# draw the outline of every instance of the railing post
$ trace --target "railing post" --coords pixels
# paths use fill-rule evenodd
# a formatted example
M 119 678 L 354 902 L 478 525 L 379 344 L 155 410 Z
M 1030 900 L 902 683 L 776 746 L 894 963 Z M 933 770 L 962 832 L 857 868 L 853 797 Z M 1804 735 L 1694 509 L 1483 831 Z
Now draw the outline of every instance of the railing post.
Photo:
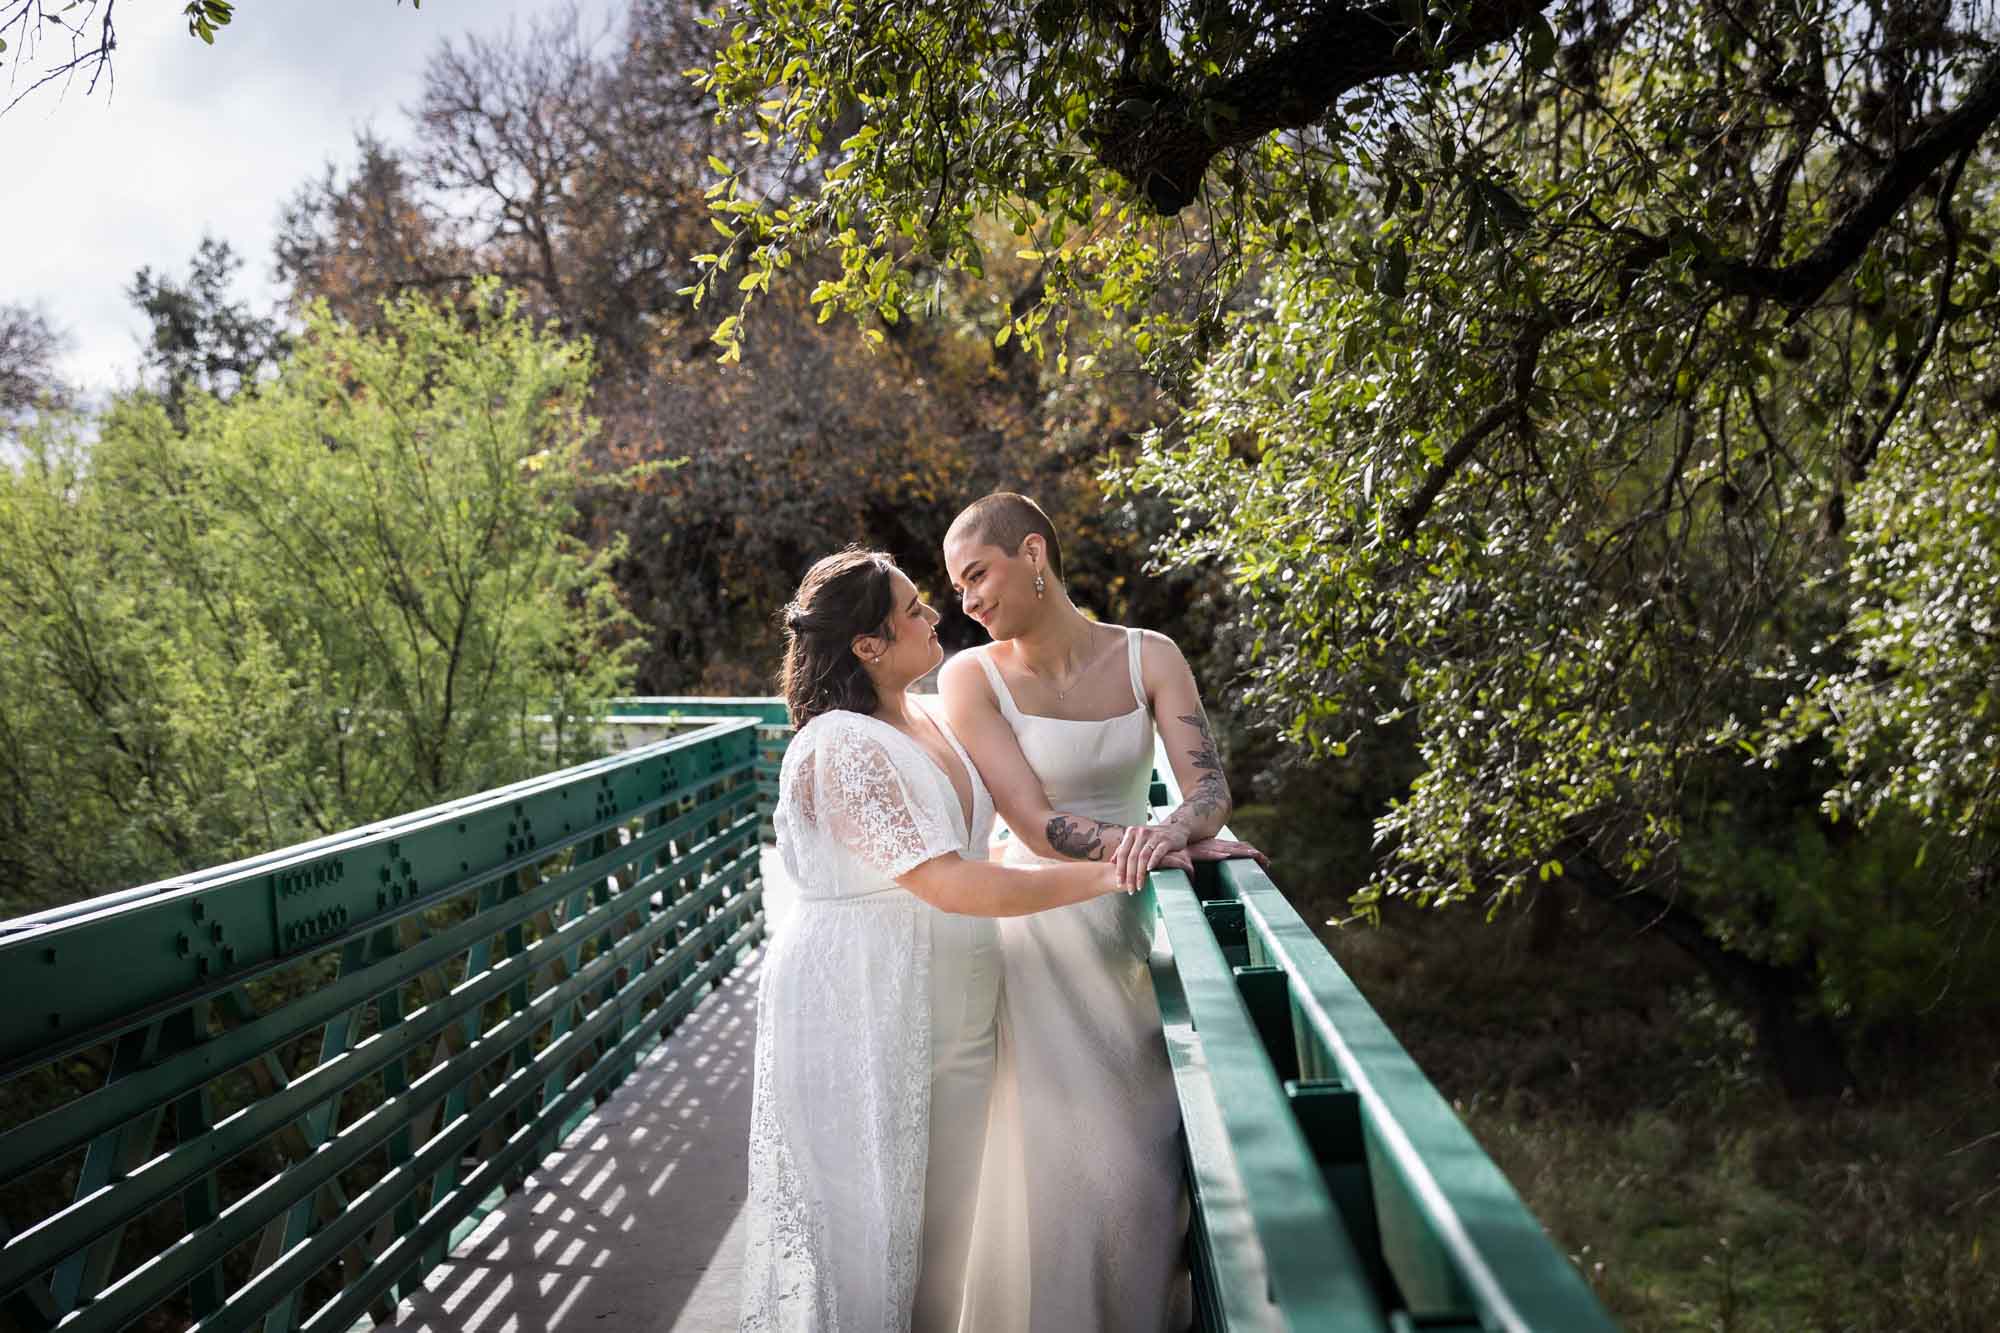
M 133 1170 L 151 1155 L 166 1108 L 162 1105 L 139 1113 L 132 1121 L 90 1142 L 75 1192 L 79 1199 Z M 110 1277 L 125 1230 L 122 1225 L 86 1250 L 69 1256 L 52 1274 L 51 1293 L 55 1310 L 67 1312 L 93 1297 Z M 109 1087 L 157 1059 L 163 1023 L 156 1023 L 121 1036 L 115 1044 L 104 1086 Z

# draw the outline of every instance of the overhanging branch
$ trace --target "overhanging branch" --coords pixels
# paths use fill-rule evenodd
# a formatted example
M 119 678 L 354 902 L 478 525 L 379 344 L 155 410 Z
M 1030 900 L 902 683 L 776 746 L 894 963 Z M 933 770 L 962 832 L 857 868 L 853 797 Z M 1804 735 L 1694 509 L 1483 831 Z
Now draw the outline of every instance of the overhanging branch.
M 1403 0 L 1388 0 L 1356 8 L 1335 8 L 1311 21 L 1291 43 L 1212 86 L 1186 87 L 1128 79 L 1114 85 L 1087 132 L 1100 162 L 1132 182 L 1146 201 L 1162 215 L 1175 214 L 1195 199 L 1209 163 L 1219 152 L 1253 142 L 1274 131 L 1302 127 L 1318 120 L 1346 93 L 1370 82 L 1460 63 L 1492 43 L 1513 35 L 1546 6 L 1548 0 L 1473 0 L 1441 34 L 1434 23 L 1420 30 L 1410 19 L 1424 10 Z
M 1553 317 L 1543 316 L 1526 326 L 1515 341 L 1512 391 L 1507 399 L 1487 410 L 1430 469 L 1415 495 L 1396 510 L 1397 539 L 1406 542 L 1412 539 L 1452 477 L 1471 459 L 1481 443 L 1509 422 L 1525 422 L 1541 348 L 1554 326 Z
M 1916 192 L 1953 158 L 1969 153 L 2000 118 L 2000 54 L 1989 59 L 1968 89 L 1965 100 L 1892 159 L 1873 186 L 1840 219 L 1811 252 L 1790 264 L 1770 265 L 1716 254 L 1695 261 L 1696 274 L 1729 294 L 1770 300 L 1796 313 L 1811 308 L 1865 253 L 1878 234 L 1896 217 Z M 1677 238 L 1662 235 L 1641 241 L 1629 253 L 1621 269 L 1629 276 L 1669 254 Z

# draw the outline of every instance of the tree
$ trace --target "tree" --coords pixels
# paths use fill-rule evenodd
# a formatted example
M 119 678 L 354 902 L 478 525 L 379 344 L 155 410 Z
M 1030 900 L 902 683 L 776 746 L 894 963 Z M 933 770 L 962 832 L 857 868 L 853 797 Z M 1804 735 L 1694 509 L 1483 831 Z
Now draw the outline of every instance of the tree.
M 23 462 L 0 474 L 0 777 L 0 842 L 9 914 L 285 845 L 531 775 L 589 752 L 589 735 L 542 717 L 577 715 L 628 687 L 633 630 L 606 577 L 615 550 L 586 552 L 567 536 L 583 479 L 589 353 L 532 326 L 493 283 L 455 309 L 411 296 L 387 308 L 380 332 L 361 333 L 316 310 L 279 376 L 255 396 L 191 395 L 184 429 L 144 392 L 117 401 L 86 446 L 84 422 L 49 417 L 25 432 Z
M 0 0 L 0 57 L 12 53 L 10 76 L 18 91 L 0 114 L 48 84 L 85 76 L 88 90 L 94 92 L 100 78 L 110 73 L 118 39 L 115 24 L 116 0 L 67 0 L 59 6 L 51 0 Z M 217 33 L 234 19 L 238 0 L 185 0 L 183 7 L 189 35 L 213 46 Z M 25 87 L 20 86 L 23 62 L 39 60 L 45 43 L 58 47 L 44 67 L 32 71 Z M 410 0 L 412 9 L 420 8 L 421 0 Z
M 1892 3 L 1331 5 L 1306 2 L 842 6 L 741 0 L 720 17 L 728 35 L 702 77 L 758 149 L 771 140 L 836 161 L 816 191 L 778 194 L 733 167 L 716 182 L 725 246 L 707 258 L 700 298 L 738 297 L 717 341 L 738 356 L 755 296 L 811 252 L 840 264 L 813 295 L 822 308 L 895 319 L 938 270 L 984 268 L 980 220 L 1002 218 L 1047 268 L 1046 297 L 1005 331 L 1063 366 L 1107 354 L 1077 336 L 1071 312 L 1093 311 L 1181 405 L 1120 482 L 1171 502 L 1185 521 L 1165 560 L 1224 568 L 1234 582 L 1247 703 L 1304 753 L 1336 757 L 1363 727 L 1413 725 L 1421 773 L 1379 824 L 1378 874 L 1359 899 L 1505 900 L 1567 888 L 1599 894 L 1683 943 L 1751 1016 L 1789 1088 L 1827 1092 L 1849 1081 L 1827 1015 L 1853 1017 L 1852 933 L 1925 921 L 1940 987 L 1975 971 L 1996 829 L 1995 734 L 1985 515 L 1996 508 L 1981 412 L 1996 392 L 1995 121 L 2000 118 L 2000 49 L 1989 7 Z M 1816 817 L 1840 857 L 1935 844 L 1889 894 L 1806 920 L 1782 883 L 1746 883 L 1687 851 L 1723 830 L 1790 840 L 1791 816 L 1745 829 L 1731 812 L 1759 802 Z
M 9 304 L 0 304 L 0 421 L 7 421 L 21 414 L 47 406 L 64 406 L 71 396 L 55 368 L 55 362 L 65 349 L 67 338 L 40 310 Z
M 330 163 L 319 179 L 300 188 L 284 208 L 274 249 L 276 279 L 291 291 L 295 301 L 323 300 L 338 317 L 363 328 L 375 324 L 382 300 L 419 292 L 440 298 L 463 292 L 479 273 L 470 255 L 451 236 L 450 220 L 427 200 L 407 161 L 370 132 L 356 137 L 357 167 L 345 180 Z
M 184 283 L 140 268 L 128 290 L 128 296 L 152 324 L 142 363 L 158 379 L 155 387 L 171 421 L 184 427 L 190 398 L 199 394 L 226 400 L 277 367 L 287 351 L 289 338 L 277 318 L 254 316 L 243 303 L 229 300 L 229 288 L 242 262 L 226 241 L 203 237 Z
M 577 529 L 594 544 L 624 542 L 614 572 L 627 604 L 650 630 L 638 681 L 651 692 L 769 690 L 781 640 L 773 613 L 814 558 L 850 540 L 887 544 L 930 591 L 945 590 L 937 540 L 966 495 L 1002 486 L 1033 491 L 1057 514 L 1090 575 L 1080 591 L 1107 615 L 1140 605 L 1154 624 L 1176 609 L 1185 579 L 1136 578 L 1145 553 L 1127 507 L 1107 507 L 1092 472 L 1107 443 L 1126 448 L 1155 416 L 1154 394 L 1141 376 L 1125 376 L 1118 392 L 1068 393 L 1017 347 L 993 347 L 992 334 L 1039 285 L 1038 263 L 995 256 L 998 297 L 957 280 L 938 284 L 917 317 L 878 327 L 879 341 L 858 346 L 788 291 L 782 321 L 741 366 L 716 367 L 705 348 L 720 313 L 695 307 L 686 291 L 701 274 L 691 257 L 715 240 L 707 206 L 708 158 L 729 141 L 712 102 L 682 72 L 705 58 L 709 34 L 686 3 L 641 0 L 613 40 L 588 30 L 571 9 L 493 40 L 452 41 L 434 55 L 401 150 L 364 139 L 359 167 L 312 184 L 293 203 L 279 247 L 279 272 L 299 297 L 324 296 L 341 315 L 366 326 L 381 296 L 409 290 L 461 292 L 477 272 L 496 272 L 522 293 L 523 306 L 596 349 L 591 455 L 613 470 L 650 469 L 630 488 L 592 492 Z M 753 164 L 759 179 L 803 189 L 820 168 L 771 151 Z M 958 616 L 943 631 L 955 643 L 975 642 L 981 631 Z

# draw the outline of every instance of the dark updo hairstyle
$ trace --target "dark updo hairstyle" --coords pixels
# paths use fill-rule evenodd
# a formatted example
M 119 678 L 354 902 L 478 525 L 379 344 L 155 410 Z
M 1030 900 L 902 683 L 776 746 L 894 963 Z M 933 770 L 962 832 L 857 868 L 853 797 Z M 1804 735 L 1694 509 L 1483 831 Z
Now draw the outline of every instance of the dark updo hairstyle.
M 893 607 L 892 573 L 896 567 L 888 554 L 852 546 L 819 560 L 809 569 L 783 615 L 787 643 L 780 686 L 793 724 L 801 727 L 820 714 L 836 708 L 871 714 L 879 703 L 876 689 L 851 645 L 854 637 L 873 634 L 894 641 L 889 623 Z

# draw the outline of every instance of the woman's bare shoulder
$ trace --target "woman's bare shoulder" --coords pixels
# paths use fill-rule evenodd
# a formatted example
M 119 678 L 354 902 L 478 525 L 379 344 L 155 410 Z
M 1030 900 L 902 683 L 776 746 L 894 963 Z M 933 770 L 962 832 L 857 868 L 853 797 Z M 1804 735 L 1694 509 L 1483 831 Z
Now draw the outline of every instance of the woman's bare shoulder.
M 950 697 L 964 697 L 966 691 L 989 692 L 983 672 L 977 659 L 979 654 L 990 650 L 990 645 L 958 651 L 947 659 L 939 669 L 938 686 L 940 695 Z
M 1160 631 L 1137 627 L 1136 632 L 1140 638 L 1142 667 L 1149 672 L 1156 667 L 1163 670 L 1183 669 L 1186 664 L 1185 656 L 1174 639 Z

